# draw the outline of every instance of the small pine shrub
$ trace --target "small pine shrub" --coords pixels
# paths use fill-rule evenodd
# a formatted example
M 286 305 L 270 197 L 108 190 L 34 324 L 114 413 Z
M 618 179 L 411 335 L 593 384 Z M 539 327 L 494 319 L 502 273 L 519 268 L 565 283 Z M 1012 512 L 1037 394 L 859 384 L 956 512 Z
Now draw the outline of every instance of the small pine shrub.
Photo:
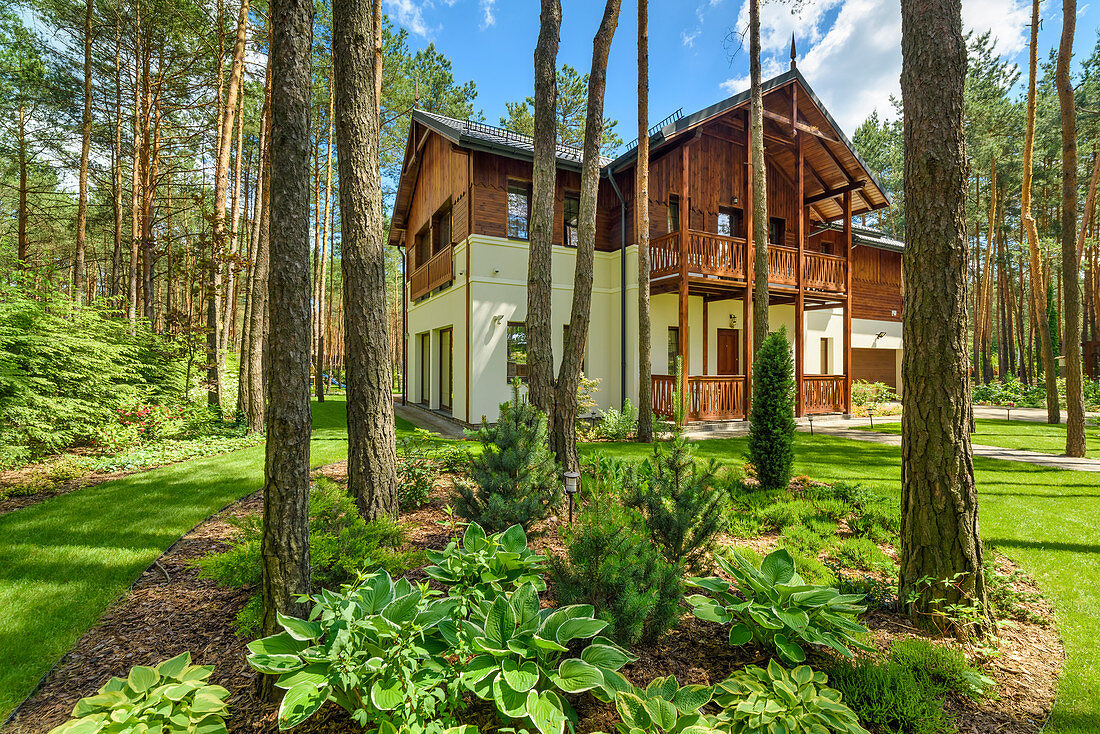
M 935 644 L 924 638 L 911 638 L 893 643 L 889 651 L 888 659 L 916 676 L 921 675 L 926 676 L 935 695 L 956 695 L 978 700 L 987 697 L 994 682 L 978 669 L 970 665 L 962 651 Z
M 861 657 L 853 661 L 839 661 L 828 673 L 830 685 L 843 694 L 843 700 L 857 715 L 862 723 L 877 732 L 889 732 L 893 734 L 953 734 L 958 730 L 955 718 L 945 710 L 943 700 L 935 695 L 927 679 L 895 663 Z
M 820 535 L 803 525 L 789 525 L 784 528 L 779 538 L 779 544 L 795 554 L 800 554 L 810 557 L 816 558 L 820 552 L 827 547 L 828 541 Z
M 500 532 L 517 523 L 526 531 L 561 503 L 562 491 L 557 467 L 548 446 L 546 417 L 521 394 L 518 378 L 512 385 L 512 401 L 501 404 L 499 421 L 491 426 L 486 420 L 472 436 L 482 444 L 483 451 L 470 459 L 470 476 L 475 486 L 457 483 L 452 499 L 457 514 L 466 520 L 478 523 L 488 534 Z
M 755 467 L 761 488 L 767 490 L 787 489 L 792 475 L 794 435 L 795 431 L 793 361 L 785 327 L 767 337 L 762 344 L 754 362 L 749 454 L 750 460 Z
M 878 502 L 863 506 L 859 512 L 848 520 L 848 526 L 854 534 L 869 538 L 877 543 L 895 543 L 900 529 L 900 509 L 894 505 L 883 502 Z
M 614 494 L 594 500 L 580 515 L 578 525 L 567 530 L 565 536 L 566 558 L 552 557 L 550 569 L 559 606 L 574 604 L 592 604 L 597 617 L 610 623 L 603 633 L 623 645 L 631 645 L 642 639 L 654 640 L 676 625 L 680 616 L 680 603 L 684 594 L 682 565 L 668 563 L 650 540 L 640 518 L 619 504 Z
M 893 562 L 870 538 L 862 537 L 852 537 L 842 541 L 832 557 L 849 567 L 864 571 L 884 570 L 893 567 Z

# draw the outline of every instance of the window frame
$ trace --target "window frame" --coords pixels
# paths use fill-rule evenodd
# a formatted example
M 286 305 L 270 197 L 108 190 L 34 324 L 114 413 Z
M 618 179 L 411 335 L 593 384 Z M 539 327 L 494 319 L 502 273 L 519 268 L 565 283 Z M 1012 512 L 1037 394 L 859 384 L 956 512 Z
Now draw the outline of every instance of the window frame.
M 786 218 L 780 217 L 769 217 L 768 228 L 768 240 L 770 244 L 781 246 L 785 246 L 786 224 Z M 773 228 L 778 231 L 778 237 L 773 237 Z
M 530 237 L 530 223 L 532 188 L 531 182 L 519 179 L 508 178 L 506 189 L 506 230 L 507 238 L 512 240 L 529 241 Z M 524 216 L 522 234 L 514 233 L 513 228 L 512 197 L 515 190 L 521 190 L 525 198 L 526 210 Z
M 578 245 L 576 241 L 577 233 L 579 228 L 580 198 L 579 192 L 566 192 L 563 197 L 562 230 L 562 242 L 563 246 L 576 249 Z M 576 202 L 576 215 L 575 219 L 576 223 L 571 228 L 569 225 L 568 208 L 570 202 Z M 573 237 L 568 236 L 571 230 L 573 233 Z
M 680 355 L 680 335 L 678 326 L 669 326 L 667 330 L 667 335 L 666 339 L 667 345 L 667 374 L 674 377 L 676 373 L 676 361 Z M 675 342 L 675 347 L 672 346 Z
M 743 238 L 744 214 L 743 208 L 723 205 L 718 207 L 718 220 L 716 228 L 717 234 L 734 238 Z M 729 231 L 725 235 L 721 231 L 721 220 L 724 214 L 728 219 Z
M 506 350 L 506 381 L 509 385 L 514 378 L 519 378 L 524 383 L 528 382 L 527 342 L 526 325 L 525 321 L 508 321 L 507 325 L 505 346 Z M 522 363 L 513 361 L 513 332 L 522 329 L 524 349 L 524 359 Z
M 453 207 L 450 197 L 436 211 L 431 220 L 432 236 L 431 250 L 433 256 L 453 244 Z M 447 236 L 444 240 L 442 223 L 446 221 L 446 230 Z
M 679 195 L 675 194 L 670 194 L 667 209 L 667 221 L 668 233 L 679 232 L 682 226 Z M 675 220 L 676 228 L 672 227 L 674 218 L 673 213 L 675 208 Z

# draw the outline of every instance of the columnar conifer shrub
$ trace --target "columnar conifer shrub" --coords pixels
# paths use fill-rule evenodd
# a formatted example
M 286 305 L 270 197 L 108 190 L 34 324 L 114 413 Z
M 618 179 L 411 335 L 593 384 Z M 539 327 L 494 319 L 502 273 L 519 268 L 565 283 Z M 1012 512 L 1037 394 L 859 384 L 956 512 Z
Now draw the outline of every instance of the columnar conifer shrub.
M 516 523 L 526 530 L 560 504 L 562 492 L 557 466 L 548 448 L 546 417 L 520 393 L 520 384 L 517 379 L 512 386 L 512 401 L 501 404 L 499 421 L 492 425 L 483 420 L 481 427 L 471 434 L 482 444 L 482 453 L 470 459 L 470 475 L 475 487 L 458 484 L 453 499 L 457 515 L 477 523 L 488 533 L 502 532 Z
M 755 467 L 761 488 L 767 490 L 782 490 L 788 487 L 792 474 L 795 423 L 794 418 L 794 396 L 793 361 L 785 330 L 781 328 L 778 332 L 771 333 L 764 341 L 754 363 L 749 453 L 751 462 Z

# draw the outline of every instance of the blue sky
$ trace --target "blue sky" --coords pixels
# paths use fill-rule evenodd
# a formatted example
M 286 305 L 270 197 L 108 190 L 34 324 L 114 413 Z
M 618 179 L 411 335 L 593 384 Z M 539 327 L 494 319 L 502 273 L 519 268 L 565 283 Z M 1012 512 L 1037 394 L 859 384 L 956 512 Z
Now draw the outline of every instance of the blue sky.
M 765 78 L 788 68 L 790 35 L 795 32 L 801 71 L 848 135 L 874 109 L 891 115 L 890 95 L 899 95 L 900 53 L 900 14 L 898 0 L 803 0 L 799 14 L 792 14 L 790 2 L 764 0 L 762 15 Z M 385 10 L 395 22 L 409 29 L 413 47 L 433 42 L 451 58 L 457 81 L 475 80 L 479 92 L 476 104 L 495 125 L 506 103 L 532 93 L 532 52 L 537 38 L 539 6 L 535 0 L 384 0 Z M 734 34 L 744 29 L 748 12 L 744 0 L 650 0 L 650 124 L 683 106 L 685 115 L 747 87 L 748 58 Z M 618 132 L 627 142 L 636 136 L 636 1 L 625 0 L 610 56 L 605 111 L 619 121 Z M 1024 66 L 1031 4 L 1025 0 L 963 0 L 964 25 L 980 32 L 990 29 L 998 40 L 998 49 Z M 591 41 L 604 8 L 600 0 L 564 0 L 559 60 L 586 72 L 591 62 Z M 1094 47 L 1100 22 L 1100 0 L 1079 0 L 1075 50 L 1082 57 Z M 1061 3 L 1048 0 L 1041 7 L 1040 58 L 1057 43 L 1061 28 Z

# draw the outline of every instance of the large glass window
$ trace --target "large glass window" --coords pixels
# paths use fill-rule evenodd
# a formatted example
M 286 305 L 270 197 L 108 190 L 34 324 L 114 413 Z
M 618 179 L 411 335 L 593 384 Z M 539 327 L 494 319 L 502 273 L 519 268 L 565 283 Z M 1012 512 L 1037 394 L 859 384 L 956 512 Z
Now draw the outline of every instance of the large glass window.
M 564 199 L 563 218 L 563 244 L 567 247 L 577 247 L 577 233 L 579 218 L 579 196 L 567 194 Z
M 719 208 L 717 223 L 717 234 L 732 237 L 743 237 L 742 226 L 743 215 L 741 208 L 736 208 L 721 206 Z
M 507 326 L 507 379 L 510 383 L 516 376 L 525 382 L 527 379 L 527 340 L 525 322 L 509 322 Z
M 507 229 L 509 238 L 528 240 L 530 189 L 530 184 L 523 182 L 510 181 L 508 187 L 508 210 Z
M 452 208 L 449 200 L 433 217 L 433 254 L 437 253 L 441 251 L 452 244 Z

